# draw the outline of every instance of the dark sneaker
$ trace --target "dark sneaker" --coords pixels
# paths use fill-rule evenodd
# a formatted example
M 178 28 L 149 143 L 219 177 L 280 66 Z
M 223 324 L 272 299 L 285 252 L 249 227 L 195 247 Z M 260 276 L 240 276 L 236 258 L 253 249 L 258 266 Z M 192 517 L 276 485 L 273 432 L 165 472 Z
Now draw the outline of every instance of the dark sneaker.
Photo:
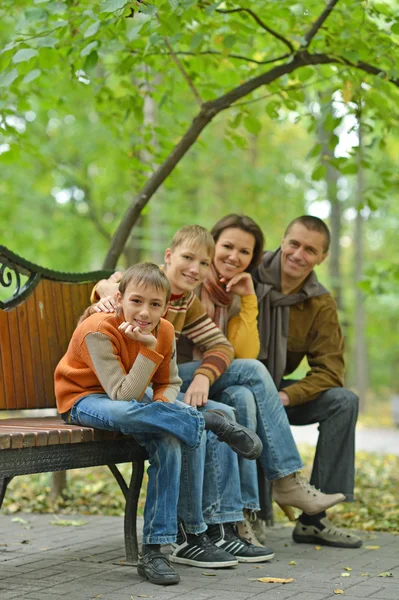
M 358 548 L 362 546 L 363 542 L 359 537 L 351 533 L 347 529 L 335 527 L 326 517 L 319 520 L 319 524 L 306 525 L 298 520 L 292 534 L 295 542 L 302 543 L 307 543 L 337 547 L 348 548 Z
M 237 558 L 238 562 L 245 562 L 249 563 L 264 562 L 268 561 L 274 558 L 274 552 L 271 548 L 265 547 L 257 546 L 238 536 L 235 526 L 231 523 L 227 523 L 208 526 L 208 533 L 209 537 L 217 547 L 221 548 Z
M 179 529 L 176 543 L 172 544 L 173 552 L 168 556 L 172 562 L 205 568 L 221 568 L 235 566 L 238 564 L 238 560 L 224 550 L 217 547 L 214 543 L 210 541 L 206 533 L 203 533 L 199 535 L 189 534 L 185 532 L 183 524 L 179 522 Z
M 180 576 L 177 572 L 170 564 L 167 556 L 158 551 L 152 551 L 140 557 L 138 562 L 137 571 L 140 576 L 145 578 L 154 584 L 165 585 L 177 584 L 180 580 Z
M 211 431 L 217 436 L 218 440 L 224 442 L 230 446 L 236 453 L 245 458 L 251 460 L 257 459 L 260 455 L 263 447 L 260 439 L 255 432 L 239 424 L 235 421 L 228 419 L 225 414 L 216 410 L 204 411 L 203 415 L 205 422 L 205 428 Z

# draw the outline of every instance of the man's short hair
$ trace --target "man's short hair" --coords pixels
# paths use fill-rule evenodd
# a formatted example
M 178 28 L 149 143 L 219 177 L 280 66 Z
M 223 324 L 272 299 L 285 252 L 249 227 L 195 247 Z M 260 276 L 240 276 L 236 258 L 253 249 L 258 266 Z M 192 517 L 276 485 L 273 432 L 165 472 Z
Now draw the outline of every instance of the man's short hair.
M 132 283 L 138 286 L 149 287 L 155 288 L 158 292 L 165 293 L 166 297 L 166 305 L 168 304 L 171 293 L 171 289 L 169 281 L 166 275 L 156 264 L 149 262 L 144 262 L 142 263 L 138 263 L 130 267 L 125 271 L 119 284 L 119 291 L 123 296 L 128 286 Z
M 183 227 L 176 232 L 172 240 L 170 247 L 171 251 L 174 251 L 179 245 L 186 245 L 190 247 L 202 246 L 206 248 L 209 256 L 212 260 L 215 250 L 215 243 L 210 232 L 203 227 L 198 225 L 189 225 Z
M 318 232 L 323 235 L 325 239 L 324 248 L 324 253 L 328 252 L 330 244 L 331 238 L 330 230 L 324 222 L 319 218 L 314 216 L 308 215 L 303 215 L 295 219 L 288 225 L 284 234 L 284 238 L 288 235 L 292 227 L 297 223 L 301 224 L 309 230 Z

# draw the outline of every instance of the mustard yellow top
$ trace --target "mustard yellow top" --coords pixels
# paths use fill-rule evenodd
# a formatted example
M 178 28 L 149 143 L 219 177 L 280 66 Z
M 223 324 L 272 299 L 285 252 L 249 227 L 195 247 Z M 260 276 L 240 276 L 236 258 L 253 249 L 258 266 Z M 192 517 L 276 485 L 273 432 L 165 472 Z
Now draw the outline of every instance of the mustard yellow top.
M 233 346 L 235 354 L 235 358 L 247 358 L 257 359 L 260 349 L 260 340 L 257 322 L 258 310 L 258 304 L 256 294 L 240 297 L 241 303 L 239 314 L 230 318 L 227 328 L 227 338 Z

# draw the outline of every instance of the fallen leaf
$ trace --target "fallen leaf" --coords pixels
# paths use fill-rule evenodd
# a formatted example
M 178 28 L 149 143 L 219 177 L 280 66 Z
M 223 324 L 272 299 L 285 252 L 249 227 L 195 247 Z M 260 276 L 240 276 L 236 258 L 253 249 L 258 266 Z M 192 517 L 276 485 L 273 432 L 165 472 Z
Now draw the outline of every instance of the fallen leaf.
M 66 526 L 70 526 L 77 527 L 82 526 L 88 524 L 88 522 L 86 521 L 78 520 L 74 520 L 60 519 L 58 520 L 50 521 L 49 525 Z
M 344 567 L 344 570 L 348 571 L 352 571 L 352 568 L 350 567 Z
M 341 573 L 341 577 L 349 577 L 350 575 L 350 573 Z
M 382 572 L 376 576 L 380 577 L 393 577 L 393 576 L 392 572 Z
M 296 566 L 296 562 L 295 561 L 291 561 L 290 560 L 289 565 Z
M 362 576 L 369 577 L 370 575 L 370 573 L 366 572 L 362 573 L 359 574 Z
M 342 595 L 344 594 L 344 590 L 337 588 L 339 589 L 335 589 L 334 592 L 334 594 L 340 595 L 338 594 Z
M 20 517 L 16 517 L 11 520 L 12 522 L 17 523 L 24 524 L 24 525 L 28 524 L 28 521 Z
M 286 579 L 282 578 L 270 577 L 265 577 L 261 578 L 258 578 L 257 581 L 265 583 L 279 583 L 284 584 L 289 583 L 295 581 L 293 578 Z
M 317 550 L 321 550 L 323 548 L 320 546 L 315 546 L 316 551 Z
M 204 572 L 202 572 L 202 575 L 207 576 L 212 576 L 210 577 L 216 576 L 216 573 Z
M 380 549 L 380 546 L 378 545 L 374 546 L 370 545 L 369 546 L 365 546 L 366 549 L 371 550 L 376 550 Z
M 153 596 L 143 595 L 138 594 L 137 597 L 146 598 L 153 598 Z

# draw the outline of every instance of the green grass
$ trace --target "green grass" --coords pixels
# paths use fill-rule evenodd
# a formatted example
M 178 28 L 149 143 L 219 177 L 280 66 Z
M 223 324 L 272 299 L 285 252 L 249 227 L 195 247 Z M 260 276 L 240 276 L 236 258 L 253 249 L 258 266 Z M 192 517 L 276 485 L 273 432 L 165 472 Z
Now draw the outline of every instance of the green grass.
M 122 516 L 124 512 L 124 501 L 122 493 L 107 467 L 95 467 L 97 468 L 68 471 L 68 488 L 62 497 L 52 502 L 50 494 L 51 474 L 44 474 L 16 477 L 9 485 L 3 507 L 3 513 L 13 514 L 19 511 L 29 512 L 69 514 L 116 515 Z M 372 531 L 399 531 L 399 509 L 397 501 L 399 497 L 399 457 L 391 455 L 383 456 L 362 452 L 357 453 L 357 468 L 355 493 L 357 500 L 352 504 L 341 504 L 328 512 L 337 525 Z M 313 460 L 314 449 L 309 446 L 300 446 L 300 453 L 307 467 L 304 473 L 309 477 L 309 470 Z M 145 480 L 139 502 L 139 514 L 142 514 L 145 498 L 146 480 Z M 275 504 L 276 521 L 286 522 L 286 518 Z M 125 477 L 129 477 L 129 465 L 121 465 L 120 468 Z

